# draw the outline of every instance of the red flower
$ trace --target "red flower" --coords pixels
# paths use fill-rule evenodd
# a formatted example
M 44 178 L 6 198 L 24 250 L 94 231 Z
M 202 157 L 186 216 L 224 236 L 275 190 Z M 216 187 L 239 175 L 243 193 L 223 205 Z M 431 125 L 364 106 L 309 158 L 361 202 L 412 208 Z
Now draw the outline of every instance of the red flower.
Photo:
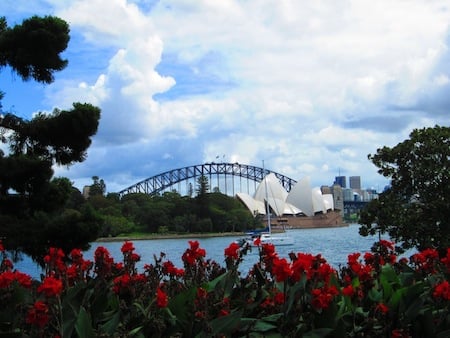
M 394 244 L 395 243 L 387 240 L 381 239 L 379 242 L 380 246 L 384 247 L 385 248 L 390 250 L 394 250 L 395 249 Z
M 312 305 L 317 309 L 324 309 L 328 308 L 335 295 L 339 294 L 335 286 L 324 286 L 324 287 L 312 290 L 313 299 L 312 300 Z
M 76 248 L 71 251 L 70 255 L 72 259 L 72 261 L 77 262 L 81 262 L 83 257 L 83 255 L 80 249 L 76 249 Z
M 41 328 L 45 327 L 49 320 L 48 310 L 48 306 L 44 302 L 40 301 L 36 301 L 33 307 L 29 310 L 27 314 L 26 321 L 29 325 L 30 324 L 37 326 Z
M 310 271 L 312 268 L 314 257 L 312 254 L 298 253 L 294 260 L 292 264 L 292 271 L 293 269 L 292 279 L 296 282 L 300 280 L 303 275 L 303 273 L 306 273 L 309 278 L 310 276 Z
M 157 288 L 156 301 L 158 307 L 161 308 L 167 307 L 168 303 L 168 297 L 166 293 L 159 288 Z
M 384 303 L 380 303 L 376 306 L 375 311 L 379 311 L 384 314 L 388 312 L 389 310 L 389 309 Z
M 10 286 L 13 282 L 15 280 L 15 276 L 13 272 L 8 270 L 9 271 L 2 272 L 0 275 L 0 288 L 6 288 Z
M 114 263 L 114 261 L 109 252 L 105 247 L 99 246 L 95 251 L 94 258 L 95 256 L 95 271 L 99 277 L 104 277 L 108 276 L 111 272 L 112 267 Z
M 239 251 L 240 247 L 238 243 L 233 242 L 228 246 L 230 247 L 226 248 L 224 253 L 227 258 L 236 259 L 240 258 L 239 257 Z
M 253 241 L 255 242 L 253 242 L 255 246 L 260 246 L 261 244 L 261 239 L 262 238 L 258 237 Z
M 37 289 L 38 292 L 43 293 L 48 297 L 59 296 L 61 293 L 63 289 L 63 285 L 62 281 L 56 278 L 50 276 L 45 278 L 42 283 Z
M 435 298 L 441 298 L 445 300 L 450 300 L 450 285 L 448 281 L 446 280 L 441 283 L 435 286 L 434 290 L 433 295 Z
M 182 256 L 182 261 L 189 265 L 194 265 L 196 261 L 206 256 L 206 252 L 203 248 L 199 248 L 199 242 L 197 241 L 188 241 L 190 245 L 190 249 L 189 250 L 188 248 Z
M 292 270 L 290 265 L 285 258 L 280 259 L 277 257 L 273 258 L 273 263 L 272 272 L 277 282 L 283 282 L 289 278 L 292 274 Z
M 218 316 L 221 317 L 229 315 L 229 311 L 225 309 L 221 309 L 219 312 Z
M 135 248 L 134 247 L 132 242 L 127 241 L 126 240 L 122 246 L 121 251 L 123 253 L 129 253 L 133 252 Z
M 342 290 L 342 294 L 349 297 L 353 296 L 354 292 L 355 292 L 353 286 L 351 285 L 349 285 L 345 287 Z
M 279 292 L 275 294 L 274 299 L 275 304 L 280 304 L 280 305 L 285 303 L 285 296 L 283 292 Z
M 17 282 L 23 287 L 27 288 L 31 288 L 32 284 L 32 279 L 30 275 L 17 271 L 14 272 L 14 277 Z
M 391 333 L 391 338 L 409 338 L 411 337 L 408 333 L 401 329 L 394 329 Z
M 115 278 L 113 281 L 113 285 L 112 290 L 117 294 L 119 294 L 121 292 L 126 291 L 130 285 L 131 279 L 130 275 L 126 274 L 125 274 Z
M 184 269 L 177 269 L 171 261 L 167 261 L 162 264 L 163 269 L 163 273 L 169 275 L 169 276 L 180 277 L 184 275 Z

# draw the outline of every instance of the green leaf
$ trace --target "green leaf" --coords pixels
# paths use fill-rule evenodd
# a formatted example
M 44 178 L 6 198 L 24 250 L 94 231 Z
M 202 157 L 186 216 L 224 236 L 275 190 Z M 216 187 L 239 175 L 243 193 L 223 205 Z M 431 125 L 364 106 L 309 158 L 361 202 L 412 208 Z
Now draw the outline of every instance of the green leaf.
M 118 311 L 117 310 L 107 322 L 100 326 L 100 331 L 105 333 L 108 335 L 113 335 L 113 334 L 116 330 L 120 322 L 120 312 Z
M 91 321 L 90 316 L 82 306 L 80 309 L 80 311 L 75 325 L 75 329 L 78 335 L 78 337 L 83 338 L 87 338 L 94 337 L 94 332 L 91 325 Z
M 212 331 L 213 336 L 217 335 L 222 334 L 230 335 L 239 325 L 242 315 L 243 311 L 242 310 L 234 312 L 226 316 L 219 317 L 211 321 L 210 324 Z
M 278 314 L 274 314 L 267 316 L 263 317 L 262 320 L 269 322 L 279 322 L 277 321 L 285 315 L 282 313 L 276 313 Z
M 304 333 L 302 337 L 305 338 L 321 338 L 326 337 L 334 330 L 330 328 L 318 328 L 320 329 L 315 329 L 311 331 Z
M 259 332 L 267 332 L 274 329 L 276 329 L 279 327 L 276 325 L 274 325 L 263 320 L 257 320 L 253 328 L 254 331 Z

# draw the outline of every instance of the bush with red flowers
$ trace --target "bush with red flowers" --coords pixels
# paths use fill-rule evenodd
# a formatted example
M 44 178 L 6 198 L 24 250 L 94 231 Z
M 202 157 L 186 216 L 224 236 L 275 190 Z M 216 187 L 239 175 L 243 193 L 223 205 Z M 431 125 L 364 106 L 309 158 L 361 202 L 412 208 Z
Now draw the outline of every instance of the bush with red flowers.
M 206 258 L 206 254 L 197 241 L 189 241 L 189 246 L 182 256 L 183 268 L 178 268 L 162 253 L 140 271 L 135 266 L 140 259 L 131 241 L 122 245 L 123 262 L 115 262 L 104 246 L 96 249 L 93 262 L 84 259 L 81 250 L 74 250 L 66 256 L 61 250 L 52 247 L 44 258 L 46 264 L 45 273 L 39 281 L 15 270 L 0 242 L 2 261 L 0 268 L 0 336 L 19 337 L 256 337 L 264 336 L 307 337 L 446 337 L 450 335 L 450 248 L 445 257 L 440 257 L 437 251 L 430 249 L 418 252 L 409 259 L 397 259 L 393 243 L 382 239 L 367 253 L 349 253 L 347 265 L 334 269 L 323 256 L 304 253 L 291 253 L 287 258 L 279 257 L 273 245 L 267 244 L 258 246 L 259 260 L 247 273 L 240 272 L 239 266 L 250 248 L 232 243 L 224 251 L 226 267 Z

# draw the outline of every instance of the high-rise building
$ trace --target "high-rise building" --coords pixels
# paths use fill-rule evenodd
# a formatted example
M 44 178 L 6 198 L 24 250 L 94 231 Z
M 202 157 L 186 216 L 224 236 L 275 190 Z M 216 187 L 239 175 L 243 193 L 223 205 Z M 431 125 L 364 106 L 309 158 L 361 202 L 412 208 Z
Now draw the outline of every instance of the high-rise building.
M 343 188 L 346 188 L 346 176 L 337 176 L 336 175 L 334 184 L 338 184 L 339 185 Z
M 361 177 L 359 176 L 350 176 L 349 178 L 350 188 L 353 189 L 357 190 L 361 190 Z

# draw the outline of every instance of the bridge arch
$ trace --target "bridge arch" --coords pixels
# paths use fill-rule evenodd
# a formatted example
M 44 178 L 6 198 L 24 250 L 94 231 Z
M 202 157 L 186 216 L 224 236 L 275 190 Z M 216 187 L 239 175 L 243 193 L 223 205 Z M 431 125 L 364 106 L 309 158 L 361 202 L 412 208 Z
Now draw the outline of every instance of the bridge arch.
M 270 170 L 255 166 L 237 163 L 220 163 L 210 162 L 212 163 L 199 164 L 170 170 L 148 178 L 118 192 L 120 197 L 132 193 L 136 193 L 157 194 L 181 182 L 191 179 L 195 180 L 199 177 L 204 176 L 208 177 L 211 186 L 213 177 L 219 180 L 219 176 L 224 176 L 225 182 L 229 176 L 232 180 L 235 177 L 245 178 L 248 181 L 254 181 L 255 184 L 261 182 L 264 177 L 270 173 L 274 173 L 285 189 L 289 192 L 296 181 L 284 175 Z M 223 193 L 227 194 L 227 190 Z

